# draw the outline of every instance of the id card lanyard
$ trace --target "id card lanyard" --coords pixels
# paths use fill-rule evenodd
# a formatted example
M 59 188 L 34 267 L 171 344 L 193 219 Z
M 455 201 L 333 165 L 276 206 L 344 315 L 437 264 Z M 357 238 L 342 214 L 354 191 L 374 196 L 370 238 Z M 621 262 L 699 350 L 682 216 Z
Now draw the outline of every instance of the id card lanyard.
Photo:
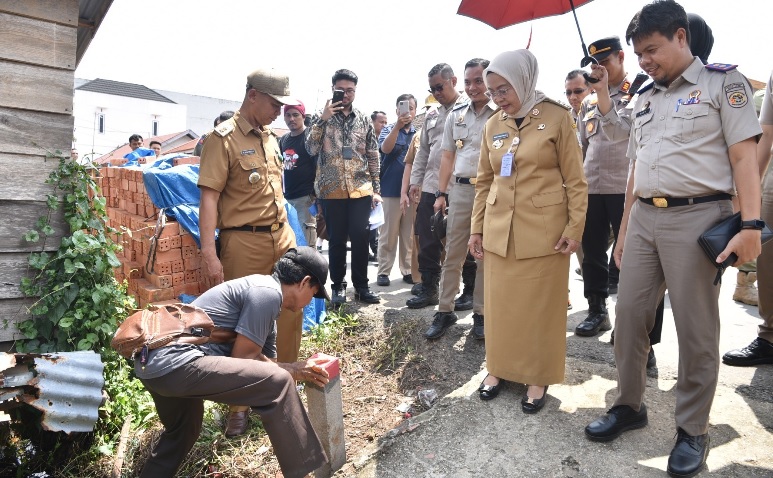
M 512 175 L 516 170 L 516 165 L 514 160 L 514 156 L 517 151 L 520 142 L 520 138 L 517 136 L 513 138 L 513 139 L 510 147 L 507 152 L 503 155 L 502 160 L 500 172 L 500 176 L 504 177 L 508 177 Z

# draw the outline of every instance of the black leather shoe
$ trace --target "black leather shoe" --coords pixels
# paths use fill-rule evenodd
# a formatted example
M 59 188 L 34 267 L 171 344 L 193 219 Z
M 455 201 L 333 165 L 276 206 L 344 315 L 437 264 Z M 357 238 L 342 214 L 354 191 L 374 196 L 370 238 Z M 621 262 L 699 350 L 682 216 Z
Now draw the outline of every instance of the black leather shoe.
M 368 261 L 371 262 L 377 262 L 377 257 L 375 254 L 369 253 L 368 257 Z
M 378 296 L 369 290 L 368 286 L 363 288 L 356 288 L 354 294 L 354 299 L 363 302 L 373 304 L 380 303 L 380 300 Z
M 587 337 L 592 337 L 597 335 L 601 331 L 606 331 L 611 329 L 611 323 L 608 314 L 593 313 L 575 328 L 575 335 Z
M 411 289 L 411 294 L 414 295 L 420 295 L 423 290 L 423 283 L 419 282 L 418 281 Z
M 577 267 L 574 272 L 581 277 L 583 276 L 581 267 Z
M 346 301 L 346 288 L 343 286 L 337 287 L 333 286 L 332 289 L 331 303 L 333 307 L 337 307 L 343 305 Z
M 415 283 L 411 274 L 405 274 L 407 275 L 403 275 L 402 279 L 403 281 L 404 282 L 408 284 L 413 284 Z
M 646 365 L 647 369 L 651 369 L 656 367 L 657 365 L 657 361 L 656 357 L 654 353 L 654 350 L 651 346 L 648 355 L 647 363 Z
M 618 292 L 618 284 L 616 283 L 610 283 L 608 286 L 608 294 L 612 295 L 613 294 L 617 294 Z
M 475 313 L 474 312 L 472 316 L 473 320 L 473 326 L 471 330 L 471 333 L 474 338 L 478 340 L 482 340 L 485 338 L 484 331 L 484 316 L 480 314 Z
M 627 405 L 622 405 L 616 406 L 611 409 L 603 416 L 589 424 L 585 429 L 585 434 L 590 440 L 603 442 L 610 441 L 616 438 L 626 431 L 644 427 L 648 423 L 646 406 L 642 403 L 639 411 L 637 412 Z
M 485 385 L 485 378 L 483 383 L 482 381 L 478 390 L 480 399 L 486 401 L 494 399 L 499 393 L 505 382 L 503 379 L 499 379 L 499 382 L 495 385 Z
M 431 340 L 439 338 L 446 332 L 447 328 L 456 323 L 459 318 L 452 312 L 435 312 L 433 321 L 431 325 L 424 334 L 424 337 Z
M 471 310 L 473 307 L 473 298 L 472 294 L 466 294 L 464 293 L 458 297 L 454 302 L 454 311 L 462 311 Z
M 527 414 L 534 414 L 538 412 L 543 408 L 545 403 L 546 403 L 548 386 L 545 386 L 542 398 L 535 399 L 528 396 L 527 391 L 522 398 L 521 403 L 522 407 L 522 411 Z M 527 390 L 528 392 L 528 385 Z
M 684 430 L 678 427 L 677 436 L 677 441 L 669 457 L 667 469 L 669 475 L 673 477 L 684 478 L 695 476 L 703 469 L 709 452 L 710 438 L 708 433 L 703 435 L 695 436 L 688 435 Z
M 381 274 L 377 276 L 377 285 L 382 286 L 389 286 L 391 282 L 388 276 L 383 274 Z
M 723 355 L 722 359 L 725 364 L 733 366 L 749 366 L 765 364 L 773 364 L 773 343 L 758 337 L 747 346 L 739 350 L 733 350 L 728 352 Z

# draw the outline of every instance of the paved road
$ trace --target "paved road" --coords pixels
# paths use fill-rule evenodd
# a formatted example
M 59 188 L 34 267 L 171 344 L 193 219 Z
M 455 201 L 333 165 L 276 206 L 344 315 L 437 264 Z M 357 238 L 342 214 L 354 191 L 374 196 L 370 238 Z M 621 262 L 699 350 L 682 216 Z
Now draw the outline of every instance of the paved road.
M 358 460 L 359 477 L 507 477 L 538 476 L 557 477 L 666 476 L 665 469 L 675 433 L 673 418 L 675 380 L 677 375 L 678 347 L 671 311 L 667 304 L 662 343 L 655 347 L 658 360 L 657 373 L 649 377 L 645 400 L 649 408 L 649 427 L 626 434 L 608 445 L 591 442 L 584 437 L 583 427 L 611 406 L 616 386 L 616 371 L 608 332 L 596 338 L 577 338 L 571 332 L 587 313 L 580 277 L 571 272 L 570 284 L 573 309 L 567 315 L 567 375 L 564 384 L 550 386 L 547 407 L 534 417 L 521 413 L 519 400 L 524 391 L 524 385 L 509 384 L 495 401 L 481 402 L 475 390 L 486 373 L 473 377 L 468 383 L 435 404 L 432 410 L 411 419 L 380 442 L 379 450 Z M 720 381 L 711 415 L 711 449 L 707 469 L 699 476 L 746 477 L 773 477 L 773 365 L 754 368 L 735 368 L 722 365 L 720 369 Z M 757 309 L 732 301 L 736 269 L 730 269 L 725 275 L 720 301 L 722 314 L 721 352 L 744 346 L 754 338 L 759 320 Z M 390 288 L 371 288 L 382 293 L 388 305 L 398 305 L 410 296 L 395 268 Z M 459 323 L 471 326 L 471 313 L 465 313 Z M 369 267 L 370 279 L 375 282 L 376 268 Z M 456 340 L 457 334 L 448 334 L 443 340 Z M 610 310 L 614 312 L 614 296 L 610 301 Z M 419 312 L 428 316 L 433 312 L 428 309 Z

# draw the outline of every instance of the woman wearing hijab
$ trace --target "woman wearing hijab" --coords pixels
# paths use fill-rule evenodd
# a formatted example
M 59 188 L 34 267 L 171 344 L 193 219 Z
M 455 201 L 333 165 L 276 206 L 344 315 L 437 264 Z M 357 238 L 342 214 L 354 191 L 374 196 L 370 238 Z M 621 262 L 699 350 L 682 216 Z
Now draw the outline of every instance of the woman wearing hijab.
M 503 52 L 493 60 L 484 73 L 489 95 L 499 108 L 486 123 L 482 141 L 469 245 L 470 252 L 478 259 L 485 260 L 486 355 L 488 374 L 479 389 L 480 399 L 487 400 L 496 398 L 505 380 L 526 384 L 527 389 L 521 401 L 524 413 L 537 413 L 545 404 L 548 385 L 562 382 L 564 378 L 566 347 L 566 285 L 568 281 L 570 255 L 578 248 L 583 232 L 587 202 L 587 183 L 583 173 L 581 153 L 567 108 L 547 98 L 536 88 L 538 69 L 536 58 L 527 50 Z
M 713 47 L 714 39 L 711 29 L 700 15 L 693 13 L 687 13 L 690 37 L 689 43 L 691 51 L 693 55 L 699 57 L 703 64 L 707 64 L 709 55 Z

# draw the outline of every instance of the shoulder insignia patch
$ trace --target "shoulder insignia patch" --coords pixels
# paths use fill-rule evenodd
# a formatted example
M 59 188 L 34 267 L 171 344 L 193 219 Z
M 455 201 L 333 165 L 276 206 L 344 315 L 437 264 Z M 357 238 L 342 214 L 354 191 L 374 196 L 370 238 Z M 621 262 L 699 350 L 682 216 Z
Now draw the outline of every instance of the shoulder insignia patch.
M 464 102 L 464 103 L 453 106 L 455 107 L 451 110 L 453 111 L 456 111 L 468 106 L 469 104 L 469 102 Z
M 724 87 L 725 94 L 729 105 L 734 108 L 740 108 L 744 106 L 748 103 L 748 97 L 744 83 L 731 83 Z
M 569 111 L 570 107 L 566 105 L 547 97 L 545 98 L 544 98 L 543 102 L 549 103 L 557 106 L 563 109 Z
M 737 68 L 738 65 L 734 64 L 714 63 L 705 65 L 705 68 L 711 70 L 716 71 L 720 71 L 724 72 L 731 71 Z
M 649 90 L 653 88 L 655 83 L 653 81 L 649 83 L 640 88 L 637 93 L 640 95 Z
M 225 137 L 233 131 L 235 127 L 235 123 L 232 121 L 225 121 L 219 125 L 213 130 L 218 136 Z

